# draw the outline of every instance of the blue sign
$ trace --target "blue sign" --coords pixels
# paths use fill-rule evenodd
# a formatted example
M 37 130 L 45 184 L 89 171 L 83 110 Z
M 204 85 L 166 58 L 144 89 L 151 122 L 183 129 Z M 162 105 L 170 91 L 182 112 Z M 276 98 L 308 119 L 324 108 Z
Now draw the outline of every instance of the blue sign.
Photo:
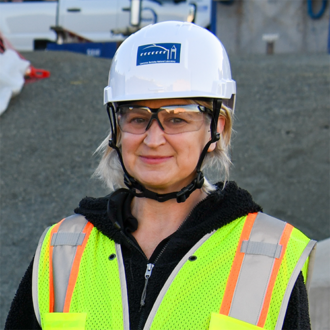
M 142 65 L 152 64 L 167 63 L 180 63 L 180 58 L 181 44 L 175 43 L 161 43 L 159 44 L 152 44 L 140 46 L 138 47 L 137 58 L 137 66 Z

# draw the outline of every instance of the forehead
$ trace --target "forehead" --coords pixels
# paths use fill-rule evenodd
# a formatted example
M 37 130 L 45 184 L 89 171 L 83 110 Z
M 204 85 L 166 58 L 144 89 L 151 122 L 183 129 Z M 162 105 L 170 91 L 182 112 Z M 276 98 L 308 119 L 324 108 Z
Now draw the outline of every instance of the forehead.
M 151 108 L 159 108 L 163 106 L 174 105 L 180 105 L 191 104 L 195 104 L 195 102 L 193 100 L 189 99 L 157 99 L 153 100 L 142 100 L 130 102 L 130 104 L 135 105 L 145 106 Z

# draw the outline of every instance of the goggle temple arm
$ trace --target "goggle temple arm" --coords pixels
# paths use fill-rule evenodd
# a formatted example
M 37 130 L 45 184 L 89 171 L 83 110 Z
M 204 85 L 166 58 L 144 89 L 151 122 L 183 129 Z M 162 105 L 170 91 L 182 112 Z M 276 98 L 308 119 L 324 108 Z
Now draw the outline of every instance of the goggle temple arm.
M 113 104 L 108 103 L 107 106 L 107 112 L 110 124 L 111 134 L 111 139 L 109 142 L 109 146 L 113 148 L 112 144 L 113 145 L 116 146 L 117 140 L 117 129 L 116 120 L 115 109 Z M 110 144 L 111 142 L 111 146 Z
M 217 142 L 220 138 L 220 133 L 217 132 L 217 126 L 222 104 L 222 101 L 218 99 L 214 99 L 213 102 L 213 113 L 212 120 L 210 125 L 211 131 L 211 142 Z
M 119 160 L 126 176 L 133 179 L 128 173 L 123 162 L 122 156 L 120 151 L 117 145 L 117 124 L 115 106 L 112 104 L 107 103 L 107 113 L 109 118 L 111 131 L 111 138 L 108 143 L 108 145 L 112 148 L 116 150 Z

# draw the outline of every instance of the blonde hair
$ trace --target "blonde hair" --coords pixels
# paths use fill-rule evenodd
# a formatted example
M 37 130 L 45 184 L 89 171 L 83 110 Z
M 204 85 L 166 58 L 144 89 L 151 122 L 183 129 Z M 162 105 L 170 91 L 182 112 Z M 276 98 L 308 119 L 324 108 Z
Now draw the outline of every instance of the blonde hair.
M 219 141 L 217 141 L 215 149 L 211 152 L 207 152 L 203 162 L 201 170 L 208 168 L 215 168 L 219 171 L 220 176 L 225 183 L 229 177 L 229 170 L 231 163 L 229 152 L 232 129 L 233 113 L 232 109 L 223 104 L 219 115 L 225 119 L 225 125 Z M 124 172 L 120 163 L 117 152 L 108 145 L 108 142 L 111 137 L 111 131 L 107 137 L 94 152 L 102 155 L 101 160 L 93 175 L 105 183 L 111 192 L 119 188 L 125 188 L 124 179 Z M 213 102 L 209 99 L 202 99 L 191 99 L 195 103 L 213 110 Z M 217 189 L 205 178 L 202 190 L 208 194 Z M 117 129 L 118 134 L 117 141 L 117 145 L 120 150 L 121 144 L 121 138 L 120 129 Z

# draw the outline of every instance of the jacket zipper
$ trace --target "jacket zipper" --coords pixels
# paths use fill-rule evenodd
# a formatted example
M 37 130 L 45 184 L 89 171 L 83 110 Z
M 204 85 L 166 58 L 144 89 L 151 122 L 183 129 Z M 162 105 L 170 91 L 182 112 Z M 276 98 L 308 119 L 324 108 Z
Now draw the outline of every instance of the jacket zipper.
M 162 249 L 155 260 L 153 264 L 152 263 L 148 263 L 146 269 L 145 276 L 145 283 L 143 291 L 141 296 L 140 305 L 140 311 L 145 304 L 146 294 L 148 282 L 152 274 L 152 271 L 160 257 L 163 253 L 167 247 L 169 243 L 169 240 Z
M 152 272 L 158 260 L 164 252 L 170 242 L 170 240 L 169 240 L 162 249 L 155 260 L 153 264 L 148 262 L 147 267 L 144 276 L 145 280 L 140 302 L 140 313 L 142 308 L 145 304 L 147 293 L 147 289 L 149 280 L 152 274 Z M 196 204 L 183 221 L 179 227 L 176 231 L 177 232 L 183 225 L 191 215 L 196 208 L 209 197 L 207 195 L 206 197 Z M 140 323 L 138 329 L 142 329 L 143 328 L 142 319 L 140 319 Z M 140 249 L 146 258 L 147 258 L 143 251 Z M 135 244 L 133 245 L 137 248 L 138 248 Z
M 141 296 L 140 305 L 140 310 L 145 305 L 146 293 L 148 283 L 149 277 L 150 279 L 152 272 L 153 267 L 154 269 L 154 264 L 148 262 L 145 274 L 145 282 L 143 291 Z
M 144 277 L 145 278 L 145 282 L 140 302 L 140 312 L 145 304 L 147 291 L 147 289 L 148 283 L 151 276 L 156 263 L 167 247 L 170 241 L 170 239 L 165 245 L 158 255 L 154 262 L 155 263 L 147 263 L 146 269 Z M 127 236 L 125 234 L 121 229 L 120 232 L 124 237 L 128 243 L 139 251 L 144 257 L 147 261 L 149 260 L 146 256 L 142 249 L 137 245 Z M 178 231 L 183 225 L 191 215 L 194 210 L 203 202 L 209 197 L 207 195 L 205 198 L 195 205 L 195 207 L 190 211 L 188 215 L 181 224 L 176 231 Z M 141 319 L 139 324 L 138 329 L 142 329 L 142 319 Z

